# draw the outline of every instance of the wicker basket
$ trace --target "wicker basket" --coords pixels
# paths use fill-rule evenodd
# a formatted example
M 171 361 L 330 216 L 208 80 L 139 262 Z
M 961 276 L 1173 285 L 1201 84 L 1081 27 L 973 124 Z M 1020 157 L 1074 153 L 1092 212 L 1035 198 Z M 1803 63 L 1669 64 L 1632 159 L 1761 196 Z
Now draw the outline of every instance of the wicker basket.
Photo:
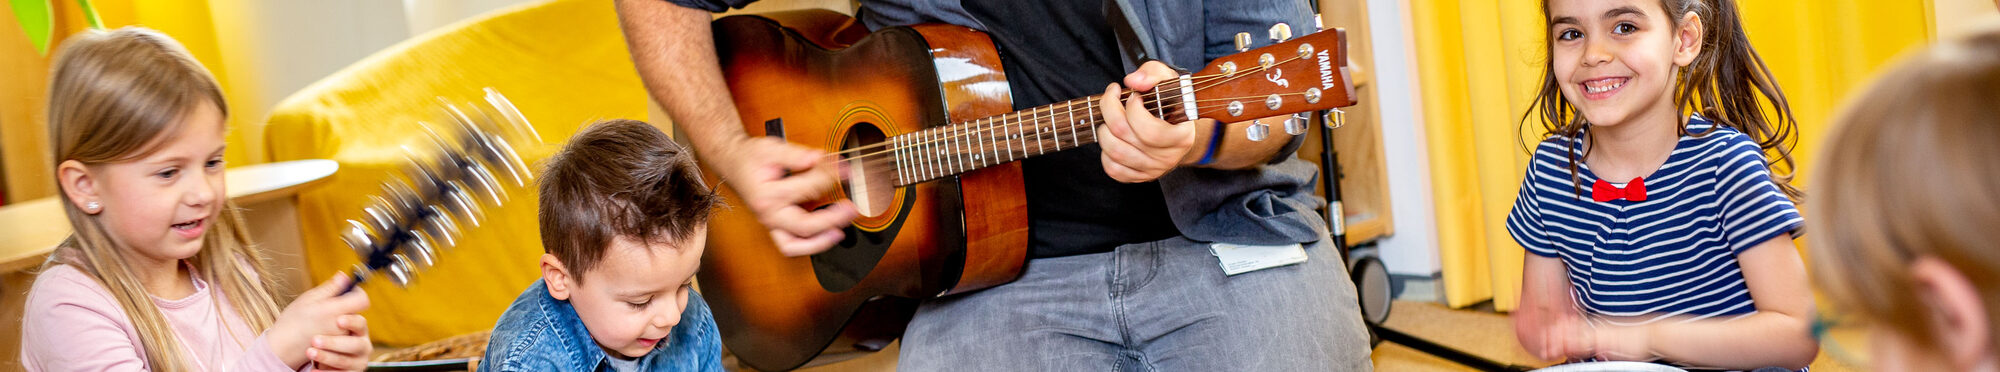
M 411 362 L 450 359 L 469 359 L 468 369 L 477 362 L 484 353 L 492 331 L 482 331 L 452 337 L 378 355 L 370 361 L 375 362 L 385 363 L 392 362 Z

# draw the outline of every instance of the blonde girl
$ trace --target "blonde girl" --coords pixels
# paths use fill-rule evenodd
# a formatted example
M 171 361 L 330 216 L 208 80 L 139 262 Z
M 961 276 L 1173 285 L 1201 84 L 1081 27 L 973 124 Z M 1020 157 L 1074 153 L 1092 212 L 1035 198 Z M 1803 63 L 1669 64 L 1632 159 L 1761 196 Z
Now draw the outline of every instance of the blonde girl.
M 215 79 L 174 40 L 155 31 L 130 27 L 113 31 L 90 30 L 69 39 L 59 53 L 53 69 L 48 114 L 61 201 L 74 234 L 53 253 L 30 290 L 25 308 L 21 360 L 29 371 L 278 371 L 315 367 L 330 370 L 361 370 L 370 351 L 365 322 L 357 313 L 368 305 L 362 292 L 335 295 L 347 279 L 337 279 L 306 292 L 281 311 L 259 252 L 251 245 L 237 212 L 225 197 L 222 160 L 227 109 Z
M 1792 239 L 1803 222 L 1791 199 L 1798 195 L 1786 175 L 1774 175 L 1771 162 L 1790 169 L 1789 143 L 1795 126 L 1782 92 L 1748 42 L 1734 0 L 1544 0 L 1548 61 L 1539 97 L 1525 118 L 1539 119 L 1548 135 L 1537 147 L 1507 224 L 1513 238 L 1531 253 L 1525 258 L 1521 305 L 1513 314 L 1518 339 L 1527 350 L 1545 359 L 1654 361 L 1694 368 L 1749 369 L 1768 367 L 1801 370 L 1817 355 L 1817 343 L 1810 335 L 1812 308 L 1806 273 Z
M 2000 257 L 2000 197 L 1989 191 L 2000 189 L 2000 87 L 2000 23 L 1988 23 L 1975 34 L 1913 54 L 1884 75 L 1851 102 L 1822 147 L 1820 172 L 1814 175 L 1815 205 L 1809 225 L 1818 236 L 1810 246 L 1814 280 L 1833 306 L 1870 327 L 1872 371 L 2000 371 L 2000 366 Z

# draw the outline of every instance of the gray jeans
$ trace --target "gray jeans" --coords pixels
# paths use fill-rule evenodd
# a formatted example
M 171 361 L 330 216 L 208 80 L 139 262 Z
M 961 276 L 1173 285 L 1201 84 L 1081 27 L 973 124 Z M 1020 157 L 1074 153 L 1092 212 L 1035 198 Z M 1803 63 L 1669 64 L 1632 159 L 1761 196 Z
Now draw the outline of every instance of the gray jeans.
M 1370 350 L 1352 282 L 1337 253 L 1324 239 L 1307 246 L 1308 262 L 1225 277 L 1207 243 L 1175 238 L 1118 247 L 1114 252 L 1030 260 L 1018 281 L 977 292 L 928 301 L 920 307 L 903 338 L 898 369 L 911 371 L 1371 371 Z

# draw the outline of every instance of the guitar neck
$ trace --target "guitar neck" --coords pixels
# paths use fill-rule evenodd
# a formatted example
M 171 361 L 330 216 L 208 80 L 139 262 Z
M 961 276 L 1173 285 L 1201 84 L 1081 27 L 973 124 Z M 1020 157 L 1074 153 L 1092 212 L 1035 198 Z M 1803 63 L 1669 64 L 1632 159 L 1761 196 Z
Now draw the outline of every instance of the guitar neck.
M 895 186 L 906 186 L 993 166 L 1097 143 L 1098 137 L 1095 128 L 1103 123 L 1100 96 L 1090 96 L 956 124 L 935 127 L 891 137 L 885 140 L 889 148 L 878 153 L 893 160 Z M 1157 85 L 1153 91 L 1141 95 L 1145 108 L 1153 115 L 1174 122 L 1193 120 L 1193 111 L 1181 104 L 1192 100 L 1191 86 L 1186 75 Z

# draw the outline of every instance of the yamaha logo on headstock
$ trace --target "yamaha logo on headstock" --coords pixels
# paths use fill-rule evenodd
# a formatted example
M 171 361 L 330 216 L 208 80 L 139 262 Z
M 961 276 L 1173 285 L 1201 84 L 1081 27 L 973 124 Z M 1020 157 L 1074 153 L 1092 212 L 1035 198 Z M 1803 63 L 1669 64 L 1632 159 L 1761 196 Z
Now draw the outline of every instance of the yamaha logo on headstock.
M 1335 75 L 1336 71 L 1333 66 L 1328 50 L 1323 49 L 1317 53 L 1319 67 L 1322 83 L 1322 89 L 1330 91 L 1335 88 Z

